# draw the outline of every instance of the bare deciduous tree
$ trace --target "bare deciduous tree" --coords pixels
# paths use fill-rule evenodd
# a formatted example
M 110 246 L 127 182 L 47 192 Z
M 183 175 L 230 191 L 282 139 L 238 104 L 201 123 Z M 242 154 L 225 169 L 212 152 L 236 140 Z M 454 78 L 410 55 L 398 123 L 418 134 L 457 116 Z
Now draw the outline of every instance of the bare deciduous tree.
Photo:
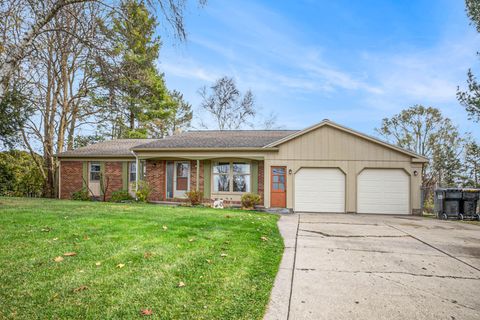
M 428 158 L 429 162 L 424 166 L 422 176 L 422 187 L 428 192 L 432 192 L 434 187 L 439 186 L 450 186 L 455 185 L 460 182 L 461 162 L 461 157 L 464 141 L 455 125 L 437 109 L 432 107 L 426 107 L 419 105 L 415 105 L 398 113 L 390 118 L 383 119 L 381 127 L 376 129 L 381 136 L 391 143 L 412 151 Z
M 1 39 L 0 48 L 0 99 L 2 99 L 9 87 L 11 78 L 20 66 L 23 60 L 31 54 L 42 41 L 42 34 L 59 31 L 69 34 L 71 31 L 60 25 L 53 29 L 50 24 L 56 16 L 67 10 L 72 6 L 84 3 L 96 3 L 107 8 L 115 10 L 115 6 L 121 1 L 110 3 L 98 0 L 44 0 L 40 1 L 20 0 L 5 0 L 0 3 L 0 35 Z M 177 39 L 184 41 L 187 36 L 184 19 L 184 14 L 188 1 L 184 0 L 146 0 L 153 12 L 157 12 L 156 7 L 160 8 L 159 12 L 167 23 L 172 28 Z M 81 33 L 71 34 L 87 43 L 90 39 Z M 204 6 L 207 0 L 198 0 L 199 6 Z
M 212 86 L 208 88 L 204 86 L 199 91 L 202 101 L 200 107 L 207 112 L 213 119 L 216 124 L 216 128 L 220 130 L 231 130 L 238 129 L 247 124 L 256 114 L 254 99 L 253 93 L 248 89 L 243 96 L 237 87 L 235 79 L 225 76 L 216 81 Z M 202 122 L 202 127 L 211 128 L 213 127 Z
M 98 61 L 97 56 L 108 54 L 107 45 L 98 30 L 98 21 L 104 19 L 108 12 L 117 11 L 116 7 L 120 2 L 105 2 L 97 0 L 49 0 L 41 1 L 19 0 L 0 1 L 0 75 L 0 106 L 8 112 L 13 106 L 8 99 L 8 108 L 3 108 L 2 102 L 14 89 L 23 93 L 24 104 L 32 106 L 33 114 L 26 118 L 27 122 L 20 122 L 20 134 L 25 146 L 32 155 L 32 160 L 36 162 L 46 182 L 44 192 L 46 196 L 54 196 L 55 174 L 57 165 L 54 153 L 73 148 L 78 128 L 87 125 L 98 126 L 93 116 L 98 112 L 98 108 L 92 107 L 90 92 L 97 85 L 91 71 Z M 158 12 L 173 29 L 179 40 L 183 41 L 186 37 L 183 15 L 188 0 L 153 0 L 147 2 L 153 12 L 158 5 Z M 34 156 L 36 152 L 43 154 L 44 164 L 39 163 Z M 197 1 L 202 6 L 206 1 Z
M 88 114 L 89 107 L 86 101 L 90 88 L 94 85 L 89 65 L 94 52 L 94 48 L 75 35 L 80 34 L 89 38 L 90 44 L 95 41 L 97 28 L 96 24 L 98 5 L 93 3 L 77 3 L 66 8 L 54 16 L 46 27 L 53 31 L 40 34 L 37 38 L 40 42 L 36 45 L 35 50 L 23 59 L 20 69 L 23 75 L 21 81 L 27 82 L 29 89 L 29 98 L 34 108 L 34 115 L 30 117 L 21 130 L 24 144 L 33 156 L 37 149 L 43 151 L 44 165 L 41 169 L 46 181 L 45 188 L 45 195 L 53 196 L 54 190 L 56 165 L 55 154 L 63 151 L 66 145 L 73 147 L 73 138 L 75 129 Z

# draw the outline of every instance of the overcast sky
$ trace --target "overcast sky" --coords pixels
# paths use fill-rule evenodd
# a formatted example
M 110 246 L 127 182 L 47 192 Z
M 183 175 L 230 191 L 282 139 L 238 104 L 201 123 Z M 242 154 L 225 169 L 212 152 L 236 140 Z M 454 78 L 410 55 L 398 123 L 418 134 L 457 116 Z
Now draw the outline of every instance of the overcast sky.
M 463 0 L 401 1 L 395 0 L 275 1 L 224 1 L 210 0 L 204 9 L 190 8 L 187 18 L 188 44 L 174 46 L 172 40 L 165 38 L 158 66 L 165 75 L 169 89 L 179 89 L 196 110 L 200 101 L 197 89 L 224 75 L 233 76 L 242 90 L 251 89 L 255 95 L 262 114 L 277 113 L 279 126 L 290 129 L 301 129 L 326 118 L 369 134 L 374 134 L 374 128 L 379 126 L 383 117 L 388 117 L 414 104 L 438 107 L 459 126 L 462 132 L 469 131 L 480 139 L 480 125 L 469 121 L 464 110 L 456 100 L 456 87 L 465 85 L 466 73 L 469 67 L 479 70 L 480 61 L 475 54 L 480 48 L 480 38 L 467 19 Z

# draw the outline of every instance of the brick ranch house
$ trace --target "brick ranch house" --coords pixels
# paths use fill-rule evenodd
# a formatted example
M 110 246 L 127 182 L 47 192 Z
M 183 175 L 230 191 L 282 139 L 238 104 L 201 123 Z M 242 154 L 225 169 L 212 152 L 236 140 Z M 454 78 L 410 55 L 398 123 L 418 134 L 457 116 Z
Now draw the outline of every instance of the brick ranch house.
M 136 183 L 140 180 L 146 181 L 152 190 L 148 201 L 185 201 L 185 192 L 189 190 L 202 190 L 206 201 L 220 199 L 235 203 L 239 203 L 242 193 L 258 193 L 262 198 L 262 205 L 267 208 L 287 208 L 299 212 L 325 212 L 391 214 L 417 214 L 421 212 L 421 202 L 420 189 L 423 164 L 428 160 L 419 155 L 327 120 L 303 130 L 247 130 L 225 131 L 190 131 L 161 139 L 120 139 L 103 142 L 58 154 L 59 165 L 59 198 L 71 199 L 72 193 L 88 186 L 93 196 L 100 196 L 101 190 L 99 181 L 101 176 L 108 177 L 109 185 L 106 197 L 116 190 L 127 190 L 134 195 Z

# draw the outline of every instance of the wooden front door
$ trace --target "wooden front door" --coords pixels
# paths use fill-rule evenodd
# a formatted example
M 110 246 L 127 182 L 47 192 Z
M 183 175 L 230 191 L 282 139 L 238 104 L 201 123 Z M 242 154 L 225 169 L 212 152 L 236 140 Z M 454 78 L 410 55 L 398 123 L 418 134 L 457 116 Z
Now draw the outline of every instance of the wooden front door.
M 284 208 L 286 207 L 286 167 L 271 167 L 271 207 Z

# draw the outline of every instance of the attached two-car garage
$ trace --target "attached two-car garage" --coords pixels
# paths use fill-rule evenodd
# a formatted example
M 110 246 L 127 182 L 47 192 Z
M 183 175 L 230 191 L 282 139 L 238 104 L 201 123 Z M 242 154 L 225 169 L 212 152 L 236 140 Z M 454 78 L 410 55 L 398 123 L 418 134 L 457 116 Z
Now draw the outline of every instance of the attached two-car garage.
M 421 190 L 423 165 L 429 160 L 425 157 L 329 121 L 325 120 L 318 124 L 288 136 L 267 146 L 272 149 L 265 158 L 266 175 L 265 194 L 269 194 L 274 186 L 269 184 L 276 182 L 270 176 L 271 168 L 281 167 L 285 168 L 285 207 L 297 212 L 351 213 L 414 215 L 422 213 L 422 203 Z M 264 206 L 274 206 L 278 203 L 273 203 L 268 195 Z
M 409 214 L 410 210 L 410 176 L 402 169 L 364 169 L 357 177 L 357 213 L 386 214 Z M 346 174 L 338 168 L 301 168 L 295 173 L 294 194 L 294 203 L 295 211 L 300 212 L 320 212 L 345 213 Z

